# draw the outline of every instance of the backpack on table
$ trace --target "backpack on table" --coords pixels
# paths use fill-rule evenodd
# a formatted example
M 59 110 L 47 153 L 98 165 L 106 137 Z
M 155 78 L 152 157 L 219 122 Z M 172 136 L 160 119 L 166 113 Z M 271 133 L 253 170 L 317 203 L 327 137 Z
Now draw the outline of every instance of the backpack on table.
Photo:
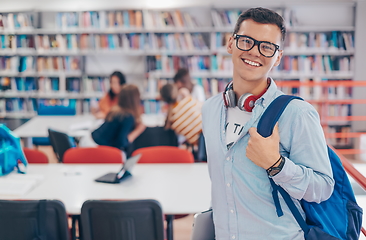
M 24 173 L 19 168 L 19 160 L 27 167 L 27 161 L 22 150 L 19 137 L 15 136 L 4 124 L 0 124 L 0 176 L 6 175 L 13 171 L 15 167 L 18 169 L 18 173 Z

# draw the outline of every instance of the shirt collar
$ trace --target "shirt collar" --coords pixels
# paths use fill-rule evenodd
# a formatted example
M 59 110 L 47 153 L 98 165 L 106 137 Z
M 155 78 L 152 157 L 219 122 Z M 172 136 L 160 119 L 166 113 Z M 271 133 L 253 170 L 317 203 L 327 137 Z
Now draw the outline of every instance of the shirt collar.
M 277 86 L 272 78 L 269 77 L 270 81 L 270 84 L 267 90 L 261 97 L 258 102 L 260 104 L 264 107 L 268 106 L 273 100 L 274 99 L 278 89 Z

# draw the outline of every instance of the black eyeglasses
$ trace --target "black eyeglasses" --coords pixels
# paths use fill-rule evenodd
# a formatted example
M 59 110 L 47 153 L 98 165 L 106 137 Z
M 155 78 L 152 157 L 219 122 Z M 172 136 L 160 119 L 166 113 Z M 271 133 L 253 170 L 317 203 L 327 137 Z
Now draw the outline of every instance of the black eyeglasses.
M 236 39 L 236 44 L 237 48 L 243 51 L 250 51 L 255 45 L 259 45 L 258 46 L 259 53 L 265 57 L 269 58 L 274 56 L 277 50 L 278 51 L 279 50 L 279 46 L 273 43 L 265 41 L 258 41 L 251 37 L 244 35 L 240 35 L 234 34 L 234 39 Z

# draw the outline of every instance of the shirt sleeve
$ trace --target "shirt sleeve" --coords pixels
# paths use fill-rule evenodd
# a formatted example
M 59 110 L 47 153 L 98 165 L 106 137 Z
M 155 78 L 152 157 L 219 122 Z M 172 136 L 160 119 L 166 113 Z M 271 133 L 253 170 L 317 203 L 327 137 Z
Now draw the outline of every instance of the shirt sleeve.
M 100 98 L 99 105 L 99 110 L 105 114 L 108 114 L 109 110 L 110 112 L 111 107 L 111 103 L 109 95 L 108 94 L 106 95 L 101 99 Z
M 320 126 L 319 116 L 315 109 L 310 110 L 306 107 L 292 122 L 291 130 L 288 142 L 284 139 L 286 151 L 280 153 L 286 157 L 285 164 L 281 172 L 274 176 L 273 180 L 287 191 L 293 197 L 299 200 L 303 199 L 310 202 L 320 202 L 328 199 L 331 195 L 333 191 L 334 183 L 333 175 L 328 154 L 327 146 L 321 125 Z M 281 125 L 279 122 L 280 136 L 282 145 L 282 139 L 286 136 L 281 136 Z

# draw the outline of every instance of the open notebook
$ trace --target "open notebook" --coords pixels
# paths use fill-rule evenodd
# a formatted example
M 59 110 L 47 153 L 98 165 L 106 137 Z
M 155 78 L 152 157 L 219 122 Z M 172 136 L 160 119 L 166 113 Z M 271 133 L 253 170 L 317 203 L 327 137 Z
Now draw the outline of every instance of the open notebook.
M 28 193 L 32 189 L 37 186 L 38 183 L 43 180 L 43 176 L 42 175 L 32 174 L 19 174 L 14 172 L 14 173 L 9 174 L 8 176 L 2 177 L 0 179 L 0 197 L 19 197 L 23 196 Z

